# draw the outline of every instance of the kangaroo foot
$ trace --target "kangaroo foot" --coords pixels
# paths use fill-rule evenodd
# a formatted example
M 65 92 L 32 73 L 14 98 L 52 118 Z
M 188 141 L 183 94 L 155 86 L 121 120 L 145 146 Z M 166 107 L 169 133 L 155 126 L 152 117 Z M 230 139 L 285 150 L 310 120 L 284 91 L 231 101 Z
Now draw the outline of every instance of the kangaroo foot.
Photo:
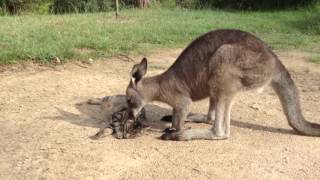
M 165 133 L 160 136 L 162 137 L 159 137 L 163 140 L 170 140 L 181 141 L 180 137 L 179 139 L 180 136 L 178 136 L 182 133 L 181 131 L 177 131 L 172 129 L 167 130 L 169 131 L 165 131 Z
M 229 137 L 226 135 L 216 135 L 212 130 L 208 129 L 187 129 L 189 130 L 181 131 L 175 131 L 167 133 L 164 133 L 161 137 L 161 139 L 166 140 L 184 141 L 191 140 L 201 139 L 206 140 L 221 140 L 226 139 Z

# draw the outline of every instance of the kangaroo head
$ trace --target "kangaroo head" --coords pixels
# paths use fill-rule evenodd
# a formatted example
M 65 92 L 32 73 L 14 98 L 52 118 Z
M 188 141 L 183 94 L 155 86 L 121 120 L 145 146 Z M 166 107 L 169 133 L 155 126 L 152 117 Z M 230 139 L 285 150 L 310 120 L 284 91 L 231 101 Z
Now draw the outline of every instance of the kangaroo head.
M 147 70 L 147 59 L 143 58 L 141 62 L 139 64 L 135 64 L 133 67 L 131 71 L 131 79 L 127 88 L 126 93 L 128 104 L 129 110 L 129 114 L 135 118 L 136 118 L 138 114 L 145 105 L 147 101 L 146 97 L 144 97 L 142 81 L 144 75 L 146 74 Z

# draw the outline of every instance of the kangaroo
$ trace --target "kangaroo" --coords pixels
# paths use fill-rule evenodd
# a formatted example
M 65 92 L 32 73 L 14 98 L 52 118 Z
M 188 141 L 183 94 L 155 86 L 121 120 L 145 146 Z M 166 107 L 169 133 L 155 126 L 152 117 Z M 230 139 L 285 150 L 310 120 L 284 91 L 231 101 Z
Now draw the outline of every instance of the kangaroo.
M 188 45 L 169 69 L 159 75 L 143 78 L 147 71 L 147 59 L 144 57 L 140 63 L 133 66 L 131 73 L 131 79 L 126 90 L 127 99 L 131 115 L 135 117 L 142 108 L 148 103 L 152 101 L 160 101 L 168 104 L 173 107 L 173 116 L 171 128 L 166 130 L 161 138 L 165 140 L 188 140 L 201 139 L 214 140 L 227 139 L 230 135 L 230 117 L 233 100 L 237 93 L 253 89 L 260 89 L 268 85 L 272 87 L 280 98 L 284 112 L 288 120 L 290 126 L 302 135 L 313 136 L 320 136 L 320 125 L 306 121 L 302 114 L 300 106 L 298 91 L 288 71 L 281 62 L 275 53 L 261 40 L 250 33 L 237 30 L 222 29 L 209 32 L 201 36 Z M 203 99 L 209 97 L 209 108 L 207 118 L 208 123 L 214 121 L 212 129 L 193 129 L 183 130 L 185 120 L 189 112 L 189 107 L 191 102 Z

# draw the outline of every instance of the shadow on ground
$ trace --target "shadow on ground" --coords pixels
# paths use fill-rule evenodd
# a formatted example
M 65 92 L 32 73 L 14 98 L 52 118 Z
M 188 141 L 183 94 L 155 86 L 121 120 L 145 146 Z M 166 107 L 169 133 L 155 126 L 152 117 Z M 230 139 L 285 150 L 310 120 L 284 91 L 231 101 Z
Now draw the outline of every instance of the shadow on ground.
M 80 126 L 98 128 L 104 127 L 107 124 L 111 122 L 111 114 L 114 112 L 108 112 L 102 109 L 100 105 L 96 105 L 88 104 L 86 101 L 75 104 L 75 108 L 80 112 L 78 113 L 69 112 L 58 107 L 55 108 L 59 114 L 58 116 L 50 117 L 45 117 L 46 119 L 61 120 L 66 121 L 66 122 Z M 145 107 L 146 111 L 147 120 L 148 124 L 152 127 L 152 129 L 161 131 L 166 128 L 170 127 L 171 123 L 160 121 L 160 119 L 164 116 L 171 114 L 171 110 L 166 108 L 161 107 L 157 105 L 150 104 Z
M 86 102 L 76 103 L 75 107 L 79 110 L 80 114 L 69 112 L 59 108 L 56 108 L 59 114 L 58 116 L 52 117 L 45 117 L 48 119 L 61 120 L 80 126 L 91 127 L 96 128 L 100 128 L 104 126 L 112 120 L 108 117 L 111 117 L 110 113 L 102 111 L 100 105 L 91 105 Z M 161 121 L 161 118 L 171 114 L 171 109 L 161 107 L 157 105 L 146 105 L 147 121 L 152 128 L 149 130 L 157 132 L 162 132 L 165 128 L 170 127 L 171 123 L 169 122 Z M 232 120 L 231 125 L 236 127 L 258 131 L 262 131 L 266 132 L 284 134 L 296 134 L 294 130 L 289 129 L 270 127 L 236 120 Z M 188 118 L 191 123 L 194 116 L 198 116 L 197 123 L 202 122 L 207 118 L 204 114 L 197 114 L 191 113 L 194 114 Z M 199 117 L 202 117 L 203 121 L 199 121 Z

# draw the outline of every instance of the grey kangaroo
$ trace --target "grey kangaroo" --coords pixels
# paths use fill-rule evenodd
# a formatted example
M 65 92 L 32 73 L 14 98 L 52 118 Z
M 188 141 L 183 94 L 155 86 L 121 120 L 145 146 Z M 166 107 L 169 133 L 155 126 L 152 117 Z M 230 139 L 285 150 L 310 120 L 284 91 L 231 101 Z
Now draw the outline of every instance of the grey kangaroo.
M 126 91 L 127 99 L 132 116 L 135 117 L 138 113 L 148 102 L 155 101 L 160 101 L 168 104 L 173 107 L 173 116 L 171 128 L 166 130 L 161 138 L 165 140 L 182 140 L 205 139 L 211 140 L 218 139 L 227 139 L 230 135 L 230 113 L 235 95 L 239 92 L 254 89 L 263 89 L 266 85 L 271 85 L 278 95 L 281 101 L 284 112 L 288 120 L 290 126 L 302 135 L 313 136 L 320 136 L 320 125 L 308 122 L 303 117 L 300 106 L 298 91 L 288 71 L 268 46 L 260 39 L 249 33 L 238 30 L 229 30 L 228 29 L 211 31 L 201 36 L 192 42 L 181 54 L 169 69 L 161 74 L 156 76 L 144 78 L 147 70 L 147 59 L 143 58 L 140 64 L 134 65 L 131 72 L 131 79 Z M 212 129 L 193 129 L 183 130 L 185 120 L 189 112 L 189 107 L 192 101 L 200 100 L 209 97 L 209 107 L 207 119 L 209 123 L 214 121 Z

